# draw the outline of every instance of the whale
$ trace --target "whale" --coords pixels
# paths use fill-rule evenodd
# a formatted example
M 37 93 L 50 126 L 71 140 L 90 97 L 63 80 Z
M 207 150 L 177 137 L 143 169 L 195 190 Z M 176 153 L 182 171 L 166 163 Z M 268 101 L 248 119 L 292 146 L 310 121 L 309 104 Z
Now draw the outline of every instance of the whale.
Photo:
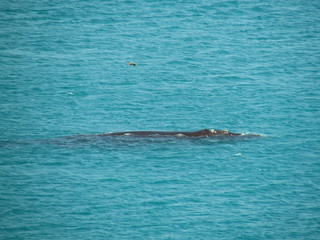
M 206 139 L 210 140 L 211 138 L 218 142 L 222 141 L 244 140 L 253 138 L 262 137 L 262 135 L 252 134 L 247 134 L 231 132 L 226 130 L 206 129 L 194 131 L 133 131 L 113 132 L 93 134 L 86 134 L 67 136 L 50 139 L 45 140 L 45 142 L 50 142 L 59 145 L 86 144 L 114 144 L 131 143 L 135 142 L 140 143 L 142 141 L 151 141 L 158 140 L 162 141 L 162 139 Z
M 197 138 L 218 137 L 240 136 L 253 137 L 258 137 L 261 135 L 250 134 L 246 134 L 236 133 L 225 130 L 205 129 L 201 129 L 203 130 L 193 131 L 133 131 L 115 132 L 96 134 L 98 136 L 112 136 L 145 137 L 176 137 Z

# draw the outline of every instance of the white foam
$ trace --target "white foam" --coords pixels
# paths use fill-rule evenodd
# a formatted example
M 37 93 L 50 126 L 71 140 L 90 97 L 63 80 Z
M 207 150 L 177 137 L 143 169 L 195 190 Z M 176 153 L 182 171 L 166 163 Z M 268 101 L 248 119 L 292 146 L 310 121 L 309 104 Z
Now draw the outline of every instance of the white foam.
M 178 137 L 185 137 L 185 135 L 181 133 L 175 135 Z

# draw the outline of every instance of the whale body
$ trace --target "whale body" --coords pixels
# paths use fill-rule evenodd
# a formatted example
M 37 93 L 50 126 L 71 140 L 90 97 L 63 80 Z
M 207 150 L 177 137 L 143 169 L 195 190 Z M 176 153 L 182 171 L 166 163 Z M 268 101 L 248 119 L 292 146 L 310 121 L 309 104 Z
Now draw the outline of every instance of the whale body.
M 90 143 L 97 144 L 107 144 L 128 142 L 135 142 L 139 143 L 142 140 L 153 140 L 166 138 L 187 139 L 195 139 L 214 138 L 218 141 L 243 140 L 251 138 L 262 137 L 261 135 L 249 134 L 236 133 L 225 130 L 205 129 L 195 131 L 133 131 L 115 132 L 95 134 L 66 136 L 49 140 L 51 142 L 59 145 L 82 144 L 86 144 Z
M 184 137 L 197 137 L 199 138 L 216 136 L 217 137 L 238 136 L 257 137 L 261 135 L 247 134 L 235 133 L 225 130 L 205 129 L 201 129 L 203 130 L 193 131 L 134 131 L 118 132 L 110 133 L 96 134 L 99 136 L 126 136 L 147 137 L 156 137 L 165 136 Z

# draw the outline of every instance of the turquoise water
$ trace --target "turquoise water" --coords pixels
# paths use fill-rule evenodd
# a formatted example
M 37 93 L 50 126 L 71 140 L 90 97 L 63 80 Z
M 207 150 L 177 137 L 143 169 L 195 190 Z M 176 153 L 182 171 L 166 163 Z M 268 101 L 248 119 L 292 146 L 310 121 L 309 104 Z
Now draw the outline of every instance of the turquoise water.
M 104 0 L 86 1 L 16 1 L 2 0 L 0 4 L 0 202 L 0 239 L 320 239 L 320 165 L 319 126 L 320 86 L 319 82 L 320 52 L 320 1 L 203 0 L 199 1 Z M 263 134 L 262 138 L 239 140 L 165 138 L 95 139 L 68 140 L 67 136 L 131 130 L 171 130 L 192 131 L 205 128 L 226 129 L 233 132 Z M 128 66 L 128 62 L 136 62 L 138 66 Z

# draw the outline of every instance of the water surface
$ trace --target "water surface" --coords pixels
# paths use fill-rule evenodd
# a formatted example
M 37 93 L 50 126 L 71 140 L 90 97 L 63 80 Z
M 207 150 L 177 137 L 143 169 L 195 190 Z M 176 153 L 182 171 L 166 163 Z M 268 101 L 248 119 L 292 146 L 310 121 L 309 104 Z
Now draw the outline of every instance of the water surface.
M 0 3 L 0 172 L 0 239 L 320 239 L 319 172 L 319 113 L 320 5 L 318 1 L 227 1 L 149 1 L 145 0 L 129 1 L 34 1 L 14 2 L 5 0 Z M 140 130 L 195 131 L 203 128 L 228 130 L 233 132 L 263 134 L 264 138 L 224 141 L 213 139 L 118 139 L 66 141 L 65 136 Z M 128 66 L 128 62 L 136 62 L 138 66 Z

